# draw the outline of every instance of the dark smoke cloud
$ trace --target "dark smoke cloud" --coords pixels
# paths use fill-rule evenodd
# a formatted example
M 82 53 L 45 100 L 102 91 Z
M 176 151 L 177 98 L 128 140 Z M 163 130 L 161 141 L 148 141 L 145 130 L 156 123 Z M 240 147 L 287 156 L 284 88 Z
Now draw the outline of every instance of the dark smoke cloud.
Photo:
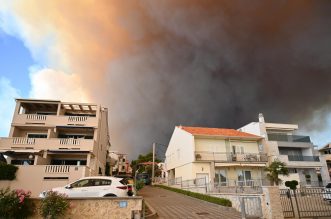
M 152 142 L 168 143 L 175 125 L 179 124 L 197 126 L 238 128 L 252 121 L 256 121 L 259 112 L 263 112 L 268 121 L 303 123 L 312 120 L 311 116 L 317 110 L 329 108 L 330 99 L 331 65 L 331 1 L 275 1 L 271 2 L 253 1 L 167 1 L 149 1 L 141 5 L 147 24 L 137 24 L 145 27 L 133 51 L 109 63 L 109 70 L 107 74 L 107 80 L 110 92 L 116 93 L 110 101 L 111 123 L 112 131 L 116 130 L 116 135 L 133 155 L 150 150 Z M 140 47 L 139 41 L 147 42 Z M 323 115 L 327 114 L 330 110 L 324 110 Z M 136 34 L 133 27 L 132 34 Z M 114 145 L 121 147 L 120 143 Z
M 109 108 L 110 127 L 113 149 L 129 153 L 131 158 L 151 150 L 152 142 L 168 143 L 175 125 L 182 125 L 237 128 L 257 119 L 258 112 L 263 112 L 267 121 L 276 122 L 299 123 L 311 128 L 323 128 L 325 116 L 330 112 L 331 89 L 331 1 L 282 0 L 272 1 L 252 0 L 248 1 L 194 0 L 182 0 L 108 1 L 86 2 L 73 5 L 50 2 L 41 4 L 36 2 L 28 7 L 21 6 L 20 13 L 27 16 L 26 23 L 30 22 L 33 33 L 41 29 L 48 31 L 52 25 L 61 44 L 54 54 L 64 54 L 54 61 L 63 60 L 67 69 L 63 70 L 79 75 L 83 87 L 92 101 L 101 103 Z M 38 17 L 41 11 L 48 11 L 47 16 Z M 26 8 L 33 9 L 33 16 L 27 12 Z

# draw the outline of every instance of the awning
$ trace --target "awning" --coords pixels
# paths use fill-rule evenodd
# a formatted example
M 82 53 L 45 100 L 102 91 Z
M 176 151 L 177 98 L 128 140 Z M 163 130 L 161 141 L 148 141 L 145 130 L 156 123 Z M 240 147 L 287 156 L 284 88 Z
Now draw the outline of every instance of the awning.
M 42 151 L 43 150 L 28 149 L 8 149 L 6 150 L 0 150 L 0 153 L 38 153 Z
M 223 167 L 238 166 L 244 166 L 259 167 L 264 167 L 267 165 L 265 164 L 257 163 L 259 164 L 254 163 L 256 164 L 252 163 L 215 163 L 215 167 Z
M 96 127 L 88 126 L 56 126 L 56 128 L 66 128 L 81 129 L 93 129 Z
M 47 150 L 47 152 L 54 153 L 90 153 L 90 151 L 82 150 L 76 150 L 65 149 L 61 150 Z

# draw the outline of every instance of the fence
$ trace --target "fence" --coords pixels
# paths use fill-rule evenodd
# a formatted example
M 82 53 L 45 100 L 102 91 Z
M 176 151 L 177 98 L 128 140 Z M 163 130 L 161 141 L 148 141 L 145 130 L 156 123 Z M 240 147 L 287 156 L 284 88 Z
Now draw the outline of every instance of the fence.
M 266 180 L 262 179 L 247 180 L 243 181 L 230 179 L 224 182 L 216 182 L 212 183 L 208 182 L 206 178 L 197 178 L 188 180 L 184 180 L 180 177 L 168 180 L 168 186 L 173 186 L 180 187 L 181 189 L 199 192 L 202 193 L 241 193 L 258 194 L 262 194 L 262 186 L 270 186 L 270 182 Z
M 331 191 L 327 191 L 323 189 L 319 188 L 301 188 L 296 190 L 282 189 L 281 192 L 281 203 L 283 208 L 284 216 L 291 218 L 297 216 L 300 218 L 308 218 L 331 217 L 331 204 L 327 202 L 331 200 Z

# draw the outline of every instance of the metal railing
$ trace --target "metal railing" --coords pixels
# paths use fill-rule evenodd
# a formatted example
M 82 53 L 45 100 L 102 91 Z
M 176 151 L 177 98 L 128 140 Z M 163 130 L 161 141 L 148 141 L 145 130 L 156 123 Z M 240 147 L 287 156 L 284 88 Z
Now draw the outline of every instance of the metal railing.
M 45 173 L 69 173 L 70 167 L 69 165 L 47 165 L 45 168 Z
M 319 156 L 308 156 L 292 155 L 288 155 L 288 160 L 291 161 L 309 161 L 318 162 L 320 161 Z
M 195 157 L 197 161 L 202 160 L 206 161 L 207 160 L 217 161 L 236 162 L 236 161 L 243 162 L 267 162 L 268 158 L 267 154 L 263 153 L 237 153 L 217 152 L 197 151 L 195 151 Z
M 68 122 L 85 122 L 88 118 L 88 116 L 69 116 L 68 118 Z
M 223 182 L 207 182 L 207 178 L 199 178 L 187 180 L 181 180 L 181 176 L 177 178 L 168 180 L 168 186 L 180 186 L 181 189 L 187 190 L 198 191 L 202 191 L 205 193 L 239 193 L 262 194 L 262 186 L 269 186 L 271 185 L 269 181 L 264 179 L 241 180 L 228 179 L 227 181 Z
M 45 121 L 47 117 L 46 115 L 34 114 L 26 114 L 26 118 L 27 120 L 40 121 Z
M 268 134 L 268 140 L 271 141 L 277 141 L 294 142 L 300 142 L 311 143 L 310 137 L 308 136 L 293 135 L 279 134 Z
M 30 138 L 20 137 L 16 137 L 11 140 L 13 140 L 13 144 L 16 145 L 21 145 L 30 144 L 28 145 L 32 144 L 31 145 L 35 144 L 35 138 Z

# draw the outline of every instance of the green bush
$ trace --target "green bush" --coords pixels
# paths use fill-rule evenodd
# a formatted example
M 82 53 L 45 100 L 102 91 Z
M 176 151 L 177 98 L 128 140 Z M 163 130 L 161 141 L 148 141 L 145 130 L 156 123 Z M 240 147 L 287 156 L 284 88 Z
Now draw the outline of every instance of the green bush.
M 169 190 L 175 192 L 179 193 L 192 197 L 203 200 L 209 202 L 224 206 L 231 207 L 232 207 L 232 203 L 230 200 L 222 198 L 215 197 L 199 193 L 197 193 L 180 189 L 170 187 L 162 185 L 155 185 L 158 187 Z
M 67 196 L 63 194 L 58 193 L 54 191 L 48 191 L 45 198 L 41 200 L 40 211 L 40 215 L 45 218 L 50 219 L 55 219 L 60 217 L 63 216 L 70 206 L 70 202 L 67 200 Z
M 285 186 L 291 188 L 289 189 L 296 190 L 297 189 L 298 181 L 294 180 L 290 181 L 286 181 L 285 183 Z
M 137 191 L 141 190 L 144 186 L 145 184 L 143 180 L 137 180 L 135 184 L 136 184 L 136 189 Z
M 18 190 L 12 190 L 12 191 L 8 188 L 4 189 L 0 189 L 0 218 L 10 219 L 15 218 L 19 219 L 26 218 L 32 215 L 34 211 L 35 207 L 33 203 L 29 198 L 31 194 L 31 192 L 30 191 Z
M 14 180 L 16 177 L 16 172 L 18 168 L 18 167 L 11 164 L 7 164 L 3 162 L 0 162 L 0 180 Z

